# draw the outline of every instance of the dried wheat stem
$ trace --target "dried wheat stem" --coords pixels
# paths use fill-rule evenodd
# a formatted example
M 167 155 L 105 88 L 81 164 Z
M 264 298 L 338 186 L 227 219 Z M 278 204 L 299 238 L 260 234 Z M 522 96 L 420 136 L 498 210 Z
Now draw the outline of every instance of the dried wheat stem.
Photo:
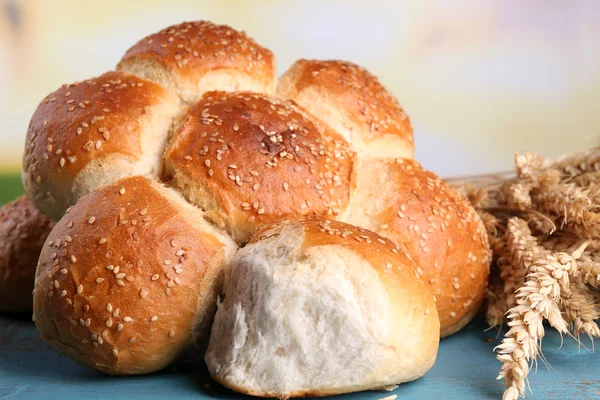
M 497 348 L 498 352 L 497 357 L 503 364 L 498 379 L 504 379 L 506 390 L 502 399 L 511 400 L 516 400 L 520 394 L 524 394 L 525 386 L 529 370 L 529 361 L 536 358 L 538 354 L 539 344 L 545 333 L 542 322 L 545 319 L 561 333 L 567 333 L 567 324 L 562 317 L 558 303 L 560 299 L 562 290 L 569 287 L 569 270 L 575 267 L 575 258 L 565 253 L 539 255 L 534 259 L 530 267 L 525 284 L 518 291 L 516 298 L 516 306 L 510 309 L 507 317 L 510 328 L 502 342 Z
M 563 305 L 565 309 L 565 319 L 570 326 L 574 336 L 578 337 L 582 333 L 588 335 L 590 338 L 595 337 L 600 337 L 600 329 L 594 320 L 598 318 L 599 314 L 596 306 L 594 302 L 595 299 L 587 287 L 582 284 L 575 283 L 571 285 L 568 291 L 564 291 L 563 296 Z
M 577 153 L 560 158 L 553 166 L 553 167 L 570 176 L 576 176 L 581 174 L 600 170 L 600 147 L 596 147 L 584 152 Z
M 507 304 L 509 308 L 513 307 L 516 303 L 516 293 L 518 288 L 522 286 L 525 280 L 525 276 L 536 254 L 542 252 L 538 246 L 537 239 L 531 235 L 527 222 L 517 217 L 513 217 L 508 220 L 506 232 L 506 250 L 498 259 L 498 264 L 501 276 L 504 281 L 504 288 Z

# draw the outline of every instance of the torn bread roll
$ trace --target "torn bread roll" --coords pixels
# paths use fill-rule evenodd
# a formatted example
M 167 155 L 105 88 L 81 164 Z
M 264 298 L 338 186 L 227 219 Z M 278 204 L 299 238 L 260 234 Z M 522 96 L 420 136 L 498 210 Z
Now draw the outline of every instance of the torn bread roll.
M 0 208 L 0 312 L 21 313 L 30 313 L 32 309 L 33 298 L 32 293 L 37 262 L 45 240 L 54 226 L 54 222 L 41 213 L 24 195 Z
M 390 241 L 366 230 L 335 221 L 313 220 L 288 222 L 262 229 L 246 247 L 239 251 L 226 271 L 224 303 L 220 304 L 215 319 L 205 360 L 213 378 L 231 389 L 256 396 L 281 398 L 329 395 L 384 387 L 420 378 L 435 362 L 439 342 L 439 323 L 433 296 L 428 287 L 419 277 L 420 271 L 414 262 Z
M 414 152 L 413 130 L 409 119 L 395 97 L 383 87 L 376 77 L 360 66 L 349 62 L 333 60 L 326 61 L 301 59 L 295 62 L 281 78 L 278 84 L 277 90 L 279 97 L 291 99 L 322 120 L 352 144 L 353 149 L 363 157 L 372 157 L 376 158 L 397 157 L 413 158 Z
M 131 177 L 94 191 L 81 199 L 61 220 L 52 231 L 40 257 L 34 292 L 34 319 L 42 338 L 62 353 L 87 366 L 112 374 L 140 374 L 156 371 L 168 365 L 193 343 L 195 336 L 208 328 L 215 309 L 217 292 L 221 289 L 223 265 L 237 247 L 232 241 L 204 220 L 202 212 L 186 202 L 176 191 L 144 177 Z
M 486 231 L 477 213 L 466 198 L 460 195 L 457 190 L 443 181 L 435 174 L 426 170 L 416 161 L 405 159 L 386 160 L 358 160 L 355 187 L 347 213 L 341 218 L 346 222 L 375 231 L 402 246 L 420 267 L 435 296 L 441 324 L 441 337 L 449 336 L 464 327 L 476 314 L 483 302 L 487 286 L 491 256 Z
M 64 86 L 46 97 L 40 104 L 32 117 L 27 134 L 23 162 L 22 181 L 27 195 L 42 212 L 54 220 L 60 219 L 67 208 L 93 189 L 113 182 L 122 177 L 139 175 L 157 178 L 162 168 L 162 155 L 172 120 L 180 112 L 178 100 L 157 84 L 123 72 L 108 72 L 98 77 Z
M 173 184 L 181 188 L 186 198 L 206 211 L 207 218 L 230 233 L 237 242 L 246 243 L 258 226 L 287 219 L 312 218 L 333 218 L 343 212 L 348 204 L 353 157 L 346 141 L 330 130 L 327 131 L 293 103 L 253 93 L 209 92 L 179 121 L 165 155 L 166 171 Z
M 205 92 L 213 90 L 234 91 L 249 91 L 268 94 L 274 93 L 277 80 L 276 73 L 275 59 L 271 51 L 259 45 L 245 34 L 224 25 L 219 25 L 204 21 L 194 21 L 171 26 L 157 33 L 145 37 L 127 51 L 119 63 L 117 69 L 129 72 L 160 84 L 189 104 L 197 102 Z

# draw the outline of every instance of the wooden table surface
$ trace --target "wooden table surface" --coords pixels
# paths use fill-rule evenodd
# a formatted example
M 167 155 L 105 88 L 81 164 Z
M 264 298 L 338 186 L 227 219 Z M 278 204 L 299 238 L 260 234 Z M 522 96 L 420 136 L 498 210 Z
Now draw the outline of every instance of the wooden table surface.
M 247 398 L 225 389 L 211 381 L 202 362 L 186 363 L 152 375 L 133 377 L 110 377 L 84 367 L 65 357 L 59 355 L 40 339 L 33 323 L 26 317 L 13 317 L 0 315 L 0 399 L 121 399 L 242 399 Z M 421 380 L 402 385 L 392 392 L 365 392 L 335 397 L 335 399 L 376 400 L 396 393 L 399 399 L 459 399 L 463 400 L 480 399 L 501 399 L 503 384 L 495 379 L 499 366 L 492 351 L 497 342 L 496 331 L 484 332 L 485 325 L 477 320 L 460 333 L 442 341 L 436 364 Z M 572 339 L 565 339 L 562 349 L 560 337 L 553 331 L 549 331 L 543 347 L 544 354 L 553 368 L 551 372 L 540 363 L 537 374 L 531 377 L 532 392 L 527 395 L 527 399 L 600 399 L 600 356 L 578 348 L 578 344 Z M 585 345 L 591 347 L 590 342 L 586 340 Z

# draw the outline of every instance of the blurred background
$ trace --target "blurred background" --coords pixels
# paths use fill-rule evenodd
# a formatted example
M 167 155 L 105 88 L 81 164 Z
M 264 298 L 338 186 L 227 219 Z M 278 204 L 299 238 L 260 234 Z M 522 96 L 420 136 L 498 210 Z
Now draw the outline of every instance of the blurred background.
M 444 177 L 510 169 L 514 151 L 534 150 L 551 157 L 600 144 L 600 1 L 555 0 L 357 1 L 290 0 L 204 1 L 103 0 L 99 1 L 63 0 L 0 0 L 0 174 L 17 183 L 25 134 L 32 113 L 41 99 L 62 84 L 91 77 L 113 68 L 123 53 L 140 38 L 173 24 L 188 20 L 206 19 L 242 30 L 276 54 L 280 75 L 296 58 L 343 59 L 360 64 L 379 77 L 383 84 L 398 97 L 414 124 L 418 160 Z

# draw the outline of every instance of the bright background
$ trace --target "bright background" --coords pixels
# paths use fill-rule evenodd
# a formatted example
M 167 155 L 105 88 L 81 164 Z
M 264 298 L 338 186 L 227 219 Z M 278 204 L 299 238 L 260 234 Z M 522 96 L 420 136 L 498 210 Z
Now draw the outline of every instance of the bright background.
M 535 150 L 550 157 L 600 144 L 600 1 L 552 0 L 376 1 L 297 1 L 248 1 L 58 0 L 36 1 L 0 0 L 0 171 L 15 172 L 19 170 L 25 133 L 31 116 L 41 98 L 62 84 L 94 76 L 114 67 L 125 50 L 145 35 L 186 20 L 206 19 L 242 30 L 276 54 L 280 74 L 297 58 L 342 59 L 361 64 L 376 75 L 398 97 L 414 123 L 418 160 L 443 176 L 510 169 L 514 151 Z

